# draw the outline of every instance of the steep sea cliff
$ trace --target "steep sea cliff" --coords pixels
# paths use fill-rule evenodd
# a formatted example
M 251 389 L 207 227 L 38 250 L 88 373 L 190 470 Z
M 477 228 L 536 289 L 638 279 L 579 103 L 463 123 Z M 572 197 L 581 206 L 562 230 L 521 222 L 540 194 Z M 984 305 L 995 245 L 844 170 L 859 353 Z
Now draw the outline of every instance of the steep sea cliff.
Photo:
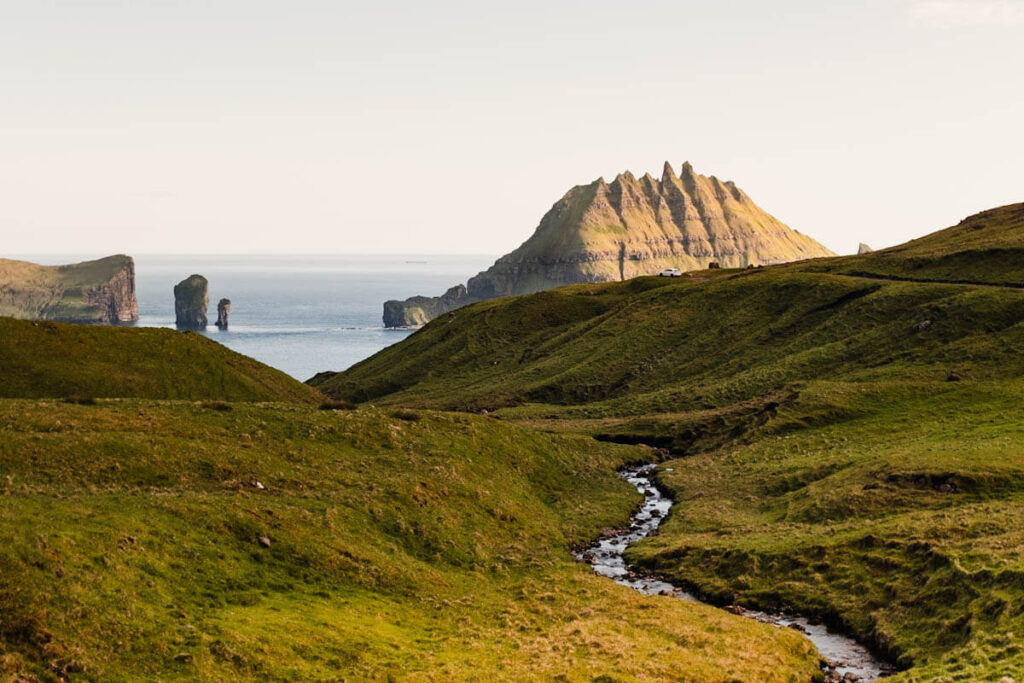
M 135 288 L 135 269 L 132 257 L 125 255 L 115 255 L 96 260 L 66 265 L 46 266 L 24 261 L 0 259 L 0 316 L 16 318 L 65 322 L 110 324 L 136 322 L 139 316 Z

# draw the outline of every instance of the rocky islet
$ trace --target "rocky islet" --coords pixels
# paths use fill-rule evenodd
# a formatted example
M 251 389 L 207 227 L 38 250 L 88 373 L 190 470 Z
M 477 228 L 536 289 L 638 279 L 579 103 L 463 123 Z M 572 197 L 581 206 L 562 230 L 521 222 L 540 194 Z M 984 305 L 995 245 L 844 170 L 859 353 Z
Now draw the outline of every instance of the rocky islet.
M 174 288 L 175 312 L 175 324 L 179 329 L 190 330 L 197 330 L 206 329 L 208 322 L 207 316 L 208 302 L 208 282 L 206 278 L 196 273 L 179 282 Z

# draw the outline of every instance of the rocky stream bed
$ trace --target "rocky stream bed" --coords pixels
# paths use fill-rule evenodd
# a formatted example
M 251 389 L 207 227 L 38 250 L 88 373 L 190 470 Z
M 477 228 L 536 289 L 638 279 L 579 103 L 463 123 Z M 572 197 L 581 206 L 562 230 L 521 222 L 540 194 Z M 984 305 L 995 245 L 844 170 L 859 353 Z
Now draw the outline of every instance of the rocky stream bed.
M 658 528 L 672 506 L 672 501 L 661 493 L 653 482 L 655 464 L 626 468 L 621 475 L 644 495 L 644 501 L 640 509 L 631 519 L 628 528 L 607 535 L 591 547 L 576 554 L 578 560 L 590 564 L 596 573 L 648 595 L 664 595 L 699 602 L 698 597 L 671 583 L 630 569 L 622 555 L 628 546 L 648 536 Z M 792 628 L 804 634 L 816 647 L 827 663 L 823 668 L 827 682 L 876 681 L 897 671 L 893 665 L 876 657 L 865 647 L 848 636 L 828 630 L 824 625 L 792 613 L 770 613 L 730 605 L 728 611 L 776 626 Z

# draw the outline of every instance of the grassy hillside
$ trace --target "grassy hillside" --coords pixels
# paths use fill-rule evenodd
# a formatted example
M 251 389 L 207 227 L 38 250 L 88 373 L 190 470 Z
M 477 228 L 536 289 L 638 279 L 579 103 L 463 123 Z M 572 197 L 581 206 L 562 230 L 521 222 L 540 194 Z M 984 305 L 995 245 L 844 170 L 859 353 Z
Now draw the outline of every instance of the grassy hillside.
M 526 431 L 483 417 L 406 411 L 325 411 L 299 405 L 209 404 L 123 400 L 84 405 L 34 400 L 0 400 L 0 628 L 0 680 L 596 680 L 809 681 L 818 673 L 817 656 L 800 635 L 671 598 L 648 598 L 599 577 L 570 558 L 569 549 L 624 519 L 638 497 L 614 472 L 639 449 Z
M 343 398 L 472 410 L 538 403 L 580 407 L 558 411 L 562 417 L 617 417 L 711 410 L 756 400 L 774 404 L 784 400 L 794 384 L 822 377 L 872 382 L 879 377 L 944 381 L 951 371 L 964 378 L 981 379 L 1021 371 L 1024 361 L 1019 353 L 1024 313 L 1024 292 L 1001 288 L 880 281 L 829 274 L 766 270 L 730 274 L 704 282 L 645 279 L 624 284 L 569 287 L 539 296 L 484 303 L 434 322 L 407 340 L 318 385 L 323 390 Z
M 751 606 L 792 605 L 842 625 L 912 667 L 896 680 L 995 680 L 1024 671 L 1018 635 L 1024 631 L 1024 519 L 1019 514 L 1024 498 L 1024 290 L 1020 289 L 1024 251 L 1024 205 L 981 213 L 960 225 L 903 246 L 860 257 L 827 259 L 756 270 L 693 273 L 679 280 L 640 279 L 620 284 L 575 287 L 476 305 L 434 321 L 419 332 L 338 376 L 321 378 L 317 385 L 334 395 L 372 403 L 487 411 L 525 426 L 663 447 L 665 457 L 688 456 L 666 462 L 660 479 L 680 503 L 661 533 L 632 551 L 636 560 L 725 602 L 735 600 Z
M 0 397 L 78 398 L 127 397 L 200 400 L 213 399 L 236 401 L 318 401 L 319 393 L 278 371 L 197 334 L 161 329 L 90 326 L 0 318 Z
M 315 382 L 325 392 L 349 399 L 463 409 L 496 408 L 527 402 L 579 404 L 624 397 L 611 414 L 642 414 L 713 407 L 766 394 L 791 382 L 828 375 L 870 379 L 871 368 L 924 378 L 956 369 L 960 374 L 1001 372 L 1002 358 L 1019 368 L 1021 360 L 1003 336 L 1021 319 L 1022 296 L 1011 290 L 1024 284 L 1024 204 L 982 213 L 957 226 L 903 246 L 862 256 L 827 259 L 754 270 L 693 273 L 679 280 L 641 278 L 623 283 L 567 287 L 537 295 L 481 303 L 446 315 L 409 338 L 341 374 Z M 1008 288 L 965 287 L 960 281 L 1006 283 Z M 972 267 L 949 271 L 957 262 L 969 262 Z M 899 280 L 951 280 L 950 284 Z
M 636 548 L 630 559 L 649 569 L 682 580 L 715 600 L 752 605 L 791 604 L 860 635 L 911 668 L 899 681 L 995 681 L 1024 672 L 1024 656 L 1018 634 L 1024 632 L 1024 517 L 1024 381 L 941 383 L 901 382 L 852 383 L 816 382 L 805 387 L 799 399 L 764 425 L 746 433 L 746 443 L 667 463 L 659 478 L 673 493 L 678 505 L 658 536 Z M 822 406 L 828 406 L 832 415 L 822 420 Z
M 895 247 L 862 256 L 850 257 L 838 260 L 840 272 L 922 280 L 987 283 L 1015 287 L 1024 287 L 1024 204 L 1014 204 L 986 211 L 967 218 L 957 225 Z M 830 270 L 831 262 L 826 261 L 824 267 Z

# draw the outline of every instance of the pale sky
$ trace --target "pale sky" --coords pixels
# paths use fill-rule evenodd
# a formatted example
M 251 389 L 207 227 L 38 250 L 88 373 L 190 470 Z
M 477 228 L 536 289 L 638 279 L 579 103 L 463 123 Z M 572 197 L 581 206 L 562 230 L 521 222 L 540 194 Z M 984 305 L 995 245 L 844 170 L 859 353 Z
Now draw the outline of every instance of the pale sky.
M 710 0 L 449 2 L 301 0 L 0 0 L 0 254 L 154 252 L 506 253 L 529 236 L 546 210 L 570 187 L 624 171 L 659 173 L 665 160 L 734 181 L 768 212 L 840 253 L 850 253 L 861 240 L 879 249 L 955 223 L 970 213 L 1024 199 L 1024 0 Z

